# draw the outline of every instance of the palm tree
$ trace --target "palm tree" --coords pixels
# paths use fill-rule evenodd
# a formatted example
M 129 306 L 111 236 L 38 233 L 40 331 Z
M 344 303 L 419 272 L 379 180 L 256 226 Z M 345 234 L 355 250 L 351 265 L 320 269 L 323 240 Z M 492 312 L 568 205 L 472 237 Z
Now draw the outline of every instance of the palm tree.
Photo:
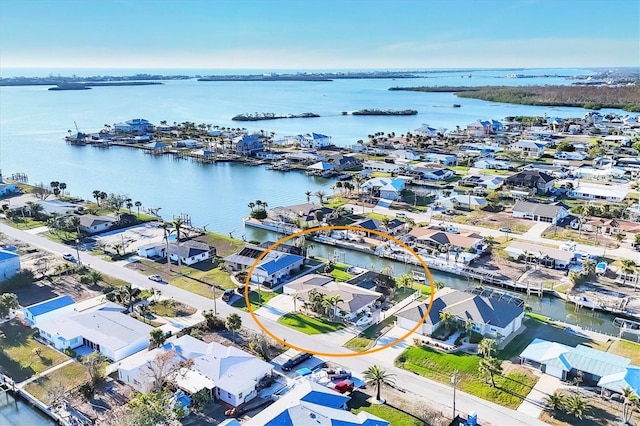
M 567 414 L 570 414 L 579 419 L 582 419 L 585 411 L 588 409 L 588 404 L 584 398 L 577 394 L 573 394 L 565 400 L 564 409 Z
M 448 329 L 453 317 L 451 313 L 446 311 L 441 311 L 439 315 L 440 320 L 443 324 L 446 329 Z
M 125 205 L 129 212 L 130 215 L 131 213 L 131 208 L 133 207 L 133 203 L 131 198 L 127 198 L 125 201 Z
M 550 411 L 561 411 L 564 407 L 566 397 L 558 391 L 556 390 L 553 394 L 549 395 L 545 398 L 545 408 Z
M 315 196 L 319 199 L 319 204 L 323 205 L 324 198 L 326 195 L 325 191 L 319 190 L 315 192 L 314 195 Z
M 142 205 L 143 204 L 139 201 L 135 201 L 134 205 L 136 206 L 137 210 L 137 215 L 139 218 L 140 212 L 140 208 Z
M 621 262 L 621 272 L 625 274 L 626 275 L 631 275 L 636 270 L 637 266 L 636 262 L 634 260 L 630 259 L 623 259 L 619 262 Z
M 486 358 L 491 357 L 493 353 L 497 351 L 497 344 L 495 339 L 483 338 L 480 342 L 478 346 L 478 352 L 482 357 Z
M 154 328 L 154 329 L 150 331 L 150 342 L 152 347 L 155 348 L 159 347 L 165 343 L 167 337 L 164 331 L 159 328 Z
M 438 281 L 434 281 L 434 286 L 436 290 L 440 290 L 445 287 L 445 286 L 444 282 L 437 280 Z
M 172 221 L 172 225 L 174 228 L 176 235 L 176 240 L 178 244 L 179 244 L 181 237 L 181 233 L 183 223 L 184 225 L 183 219 L 179 218 L 177 219 Z
M 633 413 L 633 407 L 637 405 L 640 400 L 638 396 L 631 387 L 628 385 L 622 389 L 623 405 L 623 420 L 624 424 L 628 424 L 631 419 L 632 411 Z
M 250 211 L 253 212 L 255 207 L 256 207 L 256 204 L 253 202 L 249 202 L 247 206 L 248 207 L 252 210 Z
M 377 401 L 381 401 L 381 395 L 380 393 L 382 385 L 395 385 L 395 380 L 394 375 L 387 372 L 387 371 L 376 365 L 371 365 L 364 373 L 364 377 L 367 384 L 373 384 L 376 388 L 376 397 Z
M 385 216 L 380 219 L 380 222 L 384 228 L 387 233 L 389 230 L 389 225 L 391 221 L 391 220 L 389 217 Z
M 67 226 L 72 229 L 76 231 L 77 236 L 80 237 L 80 219 L 78 216 L 72 215 L 74 216 L 70 216 L 67 220 Z
M 472 329 L 474 324 L 473 320 L 469 318 L 467 318 L 464 323 L 464 328 L 467 335 L 470 335 Z
M 492 357 L 486 357 L 481 359 L 477 370 L 481 373 L 486 383 L 489 377 L 493 387 L 497 387 L 494 380 L 494 374 L 502 372 L 501 362 L 497 359 Z
M 231 313 L 227 318 L 225 324 L 226 328 L 232 332 L 232 340 L 235 344 L 235 332 L 239 331 L 241 329 L 242 325 L 242 321 L 240 316 L 236 313 Z
M 340 303 L 344 301 L 339 294 L 336 294 L 336 295 L 324 298 L 322 303 L 324 308 L 325 308 L 325 312 L 328 312 L 329 319 L 333 319 L 335 311 L 335 307 Z
M 409 287 L 412 288 L 413 286 L 414 280 L 412 276 L 408 274 L 403 274 L 398 277 L 396 281 L 397 281 L 398 287 L 403 288 Z
M 305 194 L 307 202 L 308 203 L 310 203 L 310 201 L 312 193 L 311 191 L 306 191 Z
M 94 285 L 96 285 L 105 277 L 98 271 L 91 269 L 87 275 L 89 279 L 93 284 Z
M 92 194 L 93 194 L 93 198 L 97 199 L 96 200 L 97 205 L 100 206 L 100 202 L 101 196 L 100 198 L 101 192 L 100 190 L 94 190 Z

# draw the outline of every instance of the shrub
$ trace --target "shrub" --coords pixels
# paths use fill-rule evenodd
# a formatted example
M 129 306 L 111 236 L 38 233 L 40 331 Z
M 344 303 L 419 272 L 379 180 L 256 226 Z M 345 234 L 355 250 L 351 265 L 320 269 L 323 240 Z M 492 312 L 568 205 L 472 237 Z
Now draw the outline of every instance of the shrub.
M 483 338 L 482 334 L 479 333 L 474 331 L 471 331 L 471 334 L 469 340 L 470 343 L 475 344 L 479 343 Z
M 64 354 L 72 358 L 76 358 L 77 354 L 73 349 L 67 348 L 63 350 Z
M 95 390 L 95 386 L 90 383 L 86 383 L 79 387 L 79 389 L 80 393 L 88 400 L 92 398 L 94 394 Z
M 251 212 L 250 216 L 255 219 L 260 220 L 266 219 L 267 218 L 267 214 L 266 210 L 262 209 L 258 209 L 260 210 L 255 210 Z
M 15 275 L 10 278 L 0 283 L 0 293 L 8 292 L 14 290 L 20 289 L 32 284 L 34 280 L 34 274 L 30 269 L 25 269 L 15 274 Z

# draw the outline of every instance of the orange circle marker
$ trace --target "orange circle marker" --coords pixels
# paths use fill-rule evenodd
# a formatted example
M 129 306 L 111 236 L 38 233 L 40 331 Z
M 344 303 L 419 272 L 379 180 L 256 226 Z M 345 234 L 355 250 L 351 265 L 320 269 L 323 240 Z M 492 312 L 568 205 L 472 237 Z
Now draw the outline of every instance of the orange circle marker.
M 244 293 L 247 309 L 255 323 L 268 335 L 285 346 L 304 352 L 316 355 L 331 357 L 345 357 L 360 356 L 378 352 L 395 345 L 403 341 L 416 331 L 426 319 L 431 310 L 435 292 L 434 282 L 428 267 L 422 259 L 407 245 L 398 239 L 380 231 L 366 229 L 361 227 L 351 226 L 321 226 L 300 231 L 279 240 L 267 248 L 256 260 L 249 269 L 245 283 L 245 289 Z M 349 230 L 359 232 L 373 233 L 388 239 L 403 247 L 416 257 L 424 269 L 429 280 L 431 288 L 430 300 L 426 312 L 419 323 L 405 334 L 394 341 L 380 347 L 362 352 L 344 353 L 330 353 L 310 350 L 290 343 L 272 333 L 268 328 L 263 325 L 257 317 L 252 309 L 249 297 L 249 289 L 250 279 L 254 270 L 265 256 L 273 249 L 289 240 L 313 232 L 324 231 L 327 230 Z

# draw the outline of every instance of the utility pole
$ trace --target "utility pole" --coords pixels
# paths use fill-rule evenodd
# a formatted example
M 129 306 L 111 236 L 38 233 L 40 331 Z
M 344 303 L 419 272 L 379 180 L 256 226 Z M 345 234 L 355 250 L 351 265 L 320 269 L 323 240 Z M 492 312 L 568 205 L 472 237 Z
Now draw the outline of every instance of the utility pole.
M 453 386 L 453 419 L 457 418 L 456 417 L 456 389 L 458 382 L 458 376 L 457 378 L 458 371 L 459 370 L 455 369 L 451 378 L 451 382 Z
M 217 315 L 216 294 L 216 285 L 214 284 L 212 284 L 213 300 L 213 309 L 214 315 Z

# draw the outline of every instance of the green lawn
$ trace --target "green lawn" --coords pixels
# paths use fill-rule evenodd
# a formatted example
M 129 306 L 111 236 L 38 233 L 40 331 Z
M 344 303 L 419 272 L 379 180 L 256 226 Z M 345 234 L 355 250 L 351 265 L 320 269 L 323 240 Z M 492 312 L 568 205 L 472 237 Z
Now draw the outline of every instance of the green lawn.
M 631 364 L 640 365 L 640 344 L 624 340 L 618 340 L 613 342 L 609 349 L 609 352 L 617 355 L 629 358 L 631 360 Z
M 390 422 L 390 425 L 407 426 L 423 426 L 425 423 L 409 414 L 385 404 L 378 405 L 369 403 L 367 400 L 367 395 L 359 393 L 354 393 L 351 400 L 348 403 L 349 408 L 352 413 L 357 414 L 363 411 L 379 417 Z M 380 396 L 384 399 L 384 393 Z
M 231 238 L 229 236 L 218 234 L 211 232 L 206 232 L 205 237 L 199 237 L 198 240 L 202 240 L 211 246 L 216 247 L 216 255 L 220 257 L 225 257 L 232 254 L 236 252 L 246 244 L 243 241 Z
M 339 196 L 335 196 L 335 197 L 328 198 L 330 199 L 323 204 L 326 206 L 334 209 L 336 208 L 346 204 L 347 200 Z
M 343 346 L 356 352 L 363 352 L 370 349 L 375 343 L 376 339 L 393 326 L 395 319 L 396 318 L 392 316 L 377 324 L 372 325 L 363 331 L 360 335 L 349 340 Z
M 12 377 L 17 382 L 21 382 L 41 372 L 57 365 L 69 359 L 67 356 L 55 350 L 36 341 L 33 337 L 33 332 L 30 328 L 14 322 L 11 322 L 0 325 L 0 330 L 6 337 L 0 341 L 0 372 Z M 39 349 L 40 353 L 39 355 L 33 351 Z
M 343 281 L 341 282 L 347 281 L 355 276 L 347 272 L 346 272 L 351 266 L 346 264 L 340 263 L 336 263 L 333 270 L 331 272 L 331 276 L 337 281 Z
M 403 352 L 395 362 L 398 366 L 431 379 L 445 383 L 450 383 L 450 379 L 457 368 L 460 381 L 458 389 L 513 409 L 517 408 L 538 380 L 532 373 L 510 373 L 505 376 L 495 376 L 496 388 L 484 382 L 478 372 L 478 368 L 480 360 L 480 356 L 463 353 L 448 354 L 439 352 L 427 347 L 411 347 Z
M 157 303 L 149 305 L 149 308 L 152 313 L 159 316 L 168 317 L 175 317 L 188 316 L 194 314 L 196 311 L 196 309 L 192 307 L 179 302 L 174 301 L 165 299 Z
M 77 362 L 73 362 L 38 379 L 26 385 L 24 389 L 38 399 L 48 405 L 51 404 L 52 391 L 56 388 L 63 387 L 66 392 L 76 388 L 81 385 L 88 382 L 90 378 L 89 374 L 84 366 Z
M 278 322 L 289 327 L 310 335 L 333 332 L 344 328 L 344 324 L 329 321 L 329 320 L 322 318 L 316 318 L 301 314 L 296 314 L 288 313 L 278 319 Z
M 262 290 L 259 296 L 258 291 L 249 291 L 249 298 L 251 305 L 252 310 L 254 311 L 267 303 L 271 299 L 278 295 L 278 293 L 272 291 L 268 291 Z M 232 303 L 232 306 L 243 310 L 248 311 L 244 295 L 243 293 L 241 298 Z
M 212 297 L 211 285 L 214 283 L 226 289 L 234 289 L 238 286 L 231 280 L 229 273 L 219 267 L 206 270 L 202 270 L 190 267 L 182 267 L 182 275 L 169 281 L 169 284 L 200 295 L 206 297 Z
M 11 220 L 6 220 L 5 223 L 13 227 L 18 229 L 25 230 L 37 228 L 42 226 L 46 226 L 46 221 L 38 221 L 28 217 L 23 218 L 21 217 L 15 217 Z

